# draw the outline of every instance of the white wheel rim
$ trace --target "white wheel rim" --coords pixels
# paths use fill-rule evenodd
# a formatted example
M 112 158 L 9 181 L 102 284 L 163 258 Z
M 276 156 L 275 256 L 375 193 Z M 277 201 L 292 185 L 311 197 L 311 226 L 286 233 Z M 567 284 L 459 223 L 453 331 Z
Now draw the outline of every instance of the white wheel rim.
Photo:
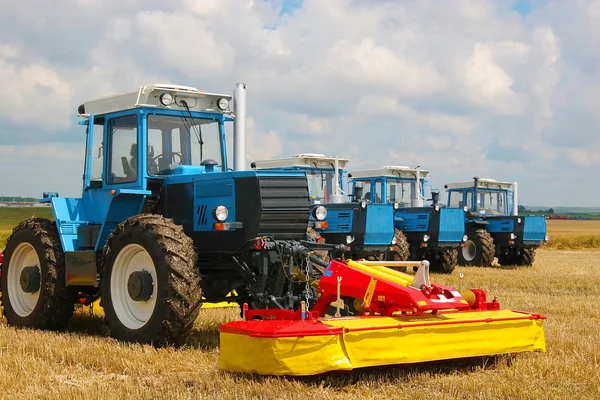
M 462 248 L 462 254 L 463 258 L 467 261 L 472 261 L 475 257 L 477 252 L 475 243 L 471 240 L 467 240 Z
M 40 295 L 40 289 L 34 293 L 30 293 L 23 290 L 20 283 L 20 278 L 23 270 L 27 267 L 36 266 L 40 274 L 41 281 L 41 274 L 40 261 L 36 251 L 30 243 L 24 242 L 17 246 L 13 253 L 8 267 L 7 282 L 7 288 L 9 300 L 13 310 L 20 317 L 26 317 L 30 315 L 38 303 Z
M 120 322 L 126 327 L 130 329 L 138 329 L 142 327 L 149 321 L 153 314 L 156 305 L 157 283 L 157 275 L 155 266 L 151 257 L 147 251 L 141 246 L 137 244 L 129 244 L 122 249 L 117 256 L 113 265 L 110 282 L 110 291 L 113 307 Z M 151 297 L 146 301 L 136 301 L 131 298 L 128 291 L 128 280 L 130 275 L 137 271 L 147 271 L 152 277 L 153 288 Z

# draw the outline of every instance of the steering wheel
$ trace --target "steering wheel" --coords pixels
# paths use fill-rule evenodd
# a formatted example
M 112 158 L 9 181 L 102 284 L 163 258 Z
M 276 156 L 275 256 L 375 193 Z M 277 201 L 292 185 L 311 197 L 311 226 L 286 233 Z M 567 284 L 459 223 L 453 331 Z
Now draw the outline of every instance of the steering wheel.
M 182 154 L 179 152 L 165 152 L 167 153 L 162 153 L 154 157 L 150 160 L 150 162 L 154 162 L 165 155 L 177 156 L 179 158 L 179 162 L 177 163 L 173 162 L 173 160 L 171 160 L 172 162 L 170 163 L 181 165 L 183 160 Z

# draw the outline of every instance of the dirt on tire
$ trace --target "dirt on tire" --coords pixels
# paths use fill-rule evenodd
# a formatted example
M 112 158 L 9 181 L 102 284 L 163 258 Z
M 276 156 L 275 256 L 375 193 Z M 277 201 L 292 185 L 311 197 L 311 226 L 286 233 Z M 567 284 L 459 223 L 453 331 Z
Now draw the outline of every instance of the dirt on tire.
M 178 345 L 184 344 L 198 315 L 201 306 L 202 292 L 200 285 L 200 277 L 196 263 L 197 257 L 192 239 L 184 233 L 183 228 L 172 220 L 155 214 L 143 214 L 129 218 L 120 224 L 109 236 L 104 249 L 104 266 L 101 279 L 101 297 L 107 320 L 112 336 L 120 340 L 161 345 L 173 344 Z M 116 256 L 123 247 L 132 243 L 140 245 L 149 253 L 155 265 L 158 285 L 156 306 L 147 323 L 138 329 L 129 329 L 120 321 L 111 302 L 110 276 Z
M 2 277 L 0 284 L 1 300 L 7 321 L 10 325 L 48 330 L 64 330 L 74 311 L 75 292 L 66 286 L 64 254 L 55 222 L 42 218 L 31 218 L 20 223 L 14 228 L 7 242 L 2 269 Z M 37 303 L 29 315 L 22 317 L 15 312 L 11 303 L 7 285 L 8 273 L 13 253 L 17 246 L 25 242 L 29 243 L 36 251 L 40 264 L 40 295 Z

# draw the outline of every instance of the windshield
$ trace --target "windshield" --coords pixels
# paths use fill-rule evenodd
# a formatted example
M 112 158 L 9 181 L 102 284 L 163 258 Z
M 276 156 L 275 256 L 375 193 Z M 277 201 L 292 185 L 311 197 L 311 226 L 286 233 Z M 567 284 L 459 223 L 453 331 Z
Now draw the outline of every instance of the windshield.
M 400 207 L 410 207 L 414 189 L 415 185 L 415 182 L 406 182 L 394 181 L 388 180 L 387 187 L 387 203 L 399 203 Z
M 481 211 L 485 210 L 487 213 L 495 215 L 507 215 L 506 192 L 480 190 L 478 192 L 478 201 L 477 210 Z
M 463 195 L 463 191 L 452 191 L 451 190 L 450 195 L 449 207 L 456 208 L 463 208 L 464 206 Z
M 200 165 L 201 161 L 212 159 L 222 166 L 222 159 L 219 120 L 196 118 L 185 116 L 171 116 L 154 114 L 148 116 L 148 175 L 170 174 L 177 165 Z
M 311 203 L 313 204 L 328 203 L 331 195 L 334 194 L 334 171 L 316 171 L 307 171 L 307 177 L 309 188 L 309 194 L 311 198 Z

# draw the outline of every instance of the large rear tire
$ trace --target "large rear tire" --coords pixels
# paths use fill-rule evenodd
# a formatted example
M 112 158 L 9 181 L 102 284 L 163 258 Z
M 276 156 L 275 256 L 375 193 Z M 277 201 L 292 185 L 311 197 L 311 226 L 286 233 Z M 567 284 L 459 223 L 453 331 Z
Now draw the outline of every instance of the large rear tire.
M 39 218 L 33 218 L 22 222 L 14 228 L 12 234 L 8 240 L 2 267 L 2 277 L 0 282 L 1 300 L 8 323 L 15 326 L 51 330 L 63 330 L 72 316 L 74 309 L 74 295 L 66 286 L 64 262 L 64 255 L 55 223 L 47 219 Z
M 439 258 L 435 259 L 430 262 L 430 268 L 432 272 L 447 274 L 451 274 L 455 270 L 458 260 L 458 249 L 445 249 L 439 253 Z
M 484 229 L 467 230 L 468 239 L 458 253 L 458 264 L 464 266 L 482 266 L 487 267 L 491 266 L 495 255 L 495 248 L 493 239 L 489 233 Z
M 142 214 L 128 219 L 119 225 L 109 236 L 104 249 L 105 262 L 101 280 L 101 298 L 107 321 L 112 336 L 120 340 L 161 345 L 170 344 L 180 345 L 184 343 L 199 312 L 202 295 L 193 242 L 184 232 L 182 227 L 161 216 L 152 214 Z

